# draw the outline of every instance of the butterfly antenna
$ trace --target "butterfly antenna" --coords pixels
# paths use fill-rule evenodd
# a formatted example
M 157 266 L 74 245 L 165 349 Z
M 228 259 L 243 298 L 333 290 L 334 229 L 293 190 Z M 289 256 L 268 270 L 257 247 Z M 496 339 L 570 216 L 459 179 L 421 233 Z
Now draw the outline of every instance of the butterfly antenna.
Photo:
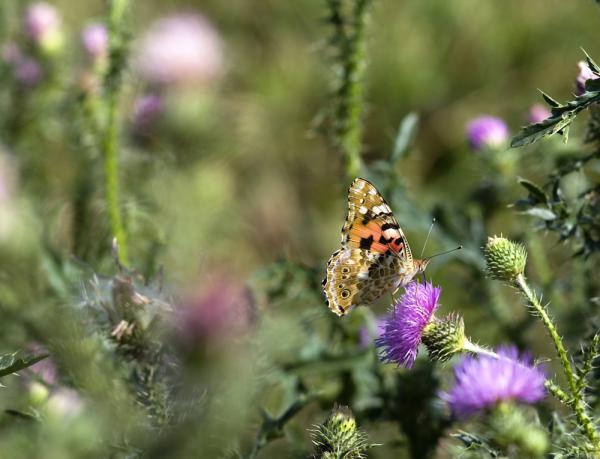
M 458 250 L 460 250 L 464 247 L 461 245 L 459 245 L 459 246 L 453 249 L 438 253 L 433 255 L 426 258 L 426 260 L 431 260 L 432 258 L 447 254 Z
M 427 234 L 426 239 L 423 245 L 421 253 L 419 258 L 423 259 L 423 255 L 429 238 L 436 220 L 437 219 L 433 218 L 429 229 Z

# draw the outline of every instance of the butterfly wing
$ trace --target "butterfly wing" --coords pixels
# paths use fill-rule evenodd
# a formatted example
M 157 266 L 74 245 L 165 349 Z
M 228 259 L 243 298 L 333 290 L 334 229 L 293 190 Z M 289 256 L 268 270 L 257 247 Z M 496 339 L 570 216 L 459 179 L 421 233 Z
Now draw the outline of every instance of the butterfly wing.
M 347 314 L 353 307 L 363 304 L 369 304 L 375 301 L 385 293 L 397 288 L 400 279 L 399 270 L 400 260 L 396 257 L 390 256 L 386 254 L 359 248 L 348 248 L 339 250 L 332 255 L 327 264 L 327 275 L 323 283 L 323 287 L 329 308 L 339 316 Z
M 392 212 L 390 207 L 375 187 L 365 179 L 358 178 L 353 181 L 348 193 L 348 215 L 342 230 L 342 248 L 357 248 L 376 252 L 400 258 L 404 264 L 412 264 L 412 254 L 405 236 Z
M 372 303 L 381 297 L 386 292 L 393 291 L 409 282 L 416 272 L 411 251 L 405 236 L 387 203 L 374 186 L 366 180 L 357 177 L 351 185 L 348 195 L 348 215 L 342 230 L 342 248 L 333 254 L 327 265 L 327 275 L 323 282 L 323 287 L 330 309 L 339 316 L 344 315 L 355 306 Z

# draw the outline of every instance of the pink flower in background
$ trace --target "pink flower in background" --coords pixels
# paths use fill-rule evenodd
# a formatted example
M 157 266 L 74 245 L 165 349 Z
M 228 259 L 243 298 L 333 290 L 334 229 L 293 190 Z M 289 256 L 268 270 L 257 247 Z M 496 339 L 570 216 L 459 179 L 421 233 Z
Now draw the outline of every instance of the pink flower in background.
M 467 136 L 470 146 L 477 151 L 502 148 L 506 143 L 508 139 L 509 133 L 507 125 L 501 118 L 490 116 L 480 116 L 470 121 L 467 126 Z
M 81 39 L 84 48 L 89 57 L 94 60 L 100 59 L 106 56 L 108 49 L 108 33 L 106 27 L 100 23 L 91 23 L 84 28 L 82 32 Z
M 38 61 L 31 57 L 25 56 L 16 63 L 14 67 L 15 77 L 24 87 L 30 88 L 39 84 L 43 77 L 43 70 Z
M 594 79 L 598 78 L 598 75 L 594 74 L 589 67 L 585 61 L 580 61 L 578 64 L 579 69 L 579 73 L 576 79 L 576 91 L 579 96 L 585 92 L 585 85 L 586 81 L 590 79 Z
M 152 126 L 164 111 L 164 101 L 161 96 L 154 94 L 147 94 L 136 99 L 134 105 L 133 120 L 134 130 L 139 133 L 142 133 Z
M 550 110 L 546 107 L 540 104 L 535 104 L 530 108 L 528 116 L 528 121 L 531 123 L 536 124 L 541 122 L 551 116 Z
M 142 40 L 135 61 L 135 66 L 139 74 L 151 84 L 166 85 L 193 84 L 201 84 L 213 80 L 222 72 L 224 63 L 223 48 L 220 36 L 208 20 L 201 15 L 176 15 L 161 19 L 152 25 L 150 29 Z
M 60 47 L 62 43 L 61 19 L 55 7 L 45 2 L 39 2 L 31 5 L 25 10 L 24 25 L 26 34 L 31 40 L 45 50 L 49 51 L 53 51 Z
M 15 43 L 11 42 L 3 46 L 2 53 L 2 60 L 12 69 L 12 73 L 16 80 L 24 87 L 29 88 L 36 86 L 43 79 L 43 69 L 40 63 L 35 59 L 24 54 L 19 46 Z
M 223 274 L 209 276 L 202 288 L 190 294 L 182 302 L 180 312 L 180 324 L 185 337 L 192 342 L 200 342 L 214 340 L 227 339 L 245 331 L 252 321 L 252 302 L 247 288 L 233 278 Z

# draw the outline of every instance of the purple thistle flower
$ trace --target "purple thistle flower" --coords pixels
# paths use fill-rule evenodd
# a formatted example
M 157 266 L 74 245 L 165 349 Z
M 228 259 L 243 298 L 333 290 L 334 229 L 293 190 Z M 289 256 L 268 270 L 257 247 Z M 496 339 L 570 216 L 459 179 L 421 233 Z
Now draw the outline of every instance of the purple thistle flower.
M 531 358 L 526 354 L 519 357 L 517 349 L 513 347 L 502 347 L 497 352 L 499 359 L 490 356 L 466 357 L 455 367 L 455 375 L 456 383 L 450 391 L 441 395 L 448 402 L 455 416 L 461 418 L 467 417 L 477 412 L 493 406 L 502 401 L 516 401 L 529 404 L 537 402 L 545 397 L 545 375 L 543 369 L 532 365 Z
M 164 111 L 165 107 L 164 99 L 160 96 L 155 94 L 149 94 L 142 96 L 135 100 L 133 112 L 133 120 L 134 130 L 139 133 L 147 131 L 161 115 Z
M 598 78 L 598 75 L 594 74 L 585 61 L 578 61 L 579 73 L 576 79 L 576 91 L 577 95 L 582 95 L 585 91 L 585 85 L 586 81 L 590 79 L 594 79 Z
M 528 121 L 535 124 L 539 123 L 551 116 L 550 110 L 546 107 L 540 104 L 535 104 L 530 108 L 528 116 Z
M 106 55 L 108 47 L 108 33 L 106 27 L 100 23 L 91 23 L 84 28 L 82 32 L 81 39 L 84 48 L 90 58 L 94 60 L 103 58 Z
M 59 28 L 61 21 L 57 11 L 53 6 L 45 2 L 40 2 L 31 5 L 26 10 L 24 19 L 26 32 L 31 39 L 36 42 L 41 42 L 49 33 L 53 33 L 55 29 Z
M 46 52 L 52 52 L 56 51 L 62 46 L 63 38 L 61 23 L 61 19 L 58 12 L 55 7 L 45 2 L 39 2 L 31 5 L 25 11 L 24 23 L 25 31 L 30 40 Z
M 490 116 L 480 116 L 470 121 L 467 126 L 467 135 L 470 146 L 477 151 L 488 149 L 494 149 L 501 148 L 507 141 L 509 134 L 508 128 L 506 124 L 501 118 Z
M 39 84 L 43 77 L 43 70 L 40 64 L 33 58 L 26 56 L 19 60 L 16 64 L 14 70 L 15 76 L 21 85 L 27 88 L 31 88 Z
M 135 66 L 140 76 L 150 83 L 158 85 L 170 85 L 203 84 L 215 79 L 222 71 L 224 63 L 223 46 L 221 37 L 209 20 L 200 15 L 188 14 L 181 14 L 163 18 L 152 25 L 140 43 L 135 62 Z
M 386 319 L 384 331 L 376 341 L 376 346 L 382 350 L 381 360 L 385 362 L 394 363 L 411 368 L 417 356 L 418 347 L 421 342 L 424 328 L 429 324 L 438 305 L 438 301 L 441 293 L 441 288 L 435 287 L 430 283 L 422 284 L 414 281 L 406 286 L 406 290 L 404 294 Z

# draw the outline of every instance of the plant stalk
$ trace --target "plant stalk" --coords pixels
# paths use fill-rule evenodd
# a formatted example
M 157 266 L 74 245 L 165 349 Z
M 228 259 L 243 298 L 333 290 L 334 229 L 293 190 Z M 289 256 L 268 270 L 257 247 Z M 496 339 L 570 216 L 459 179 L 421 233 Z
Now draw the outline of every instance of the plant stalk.
M 102 150 L 104 158 L 105 188 L 106 202 L 112 234 L 117 239 L 120 249 L 120 256 L 124 264 L 128 263 L 127 241 L 120 208 L 119 175 L 119 118 L 118 113 L 122 81 L 122 75 L 125 64 L 125 42 L 123 29 L 125 13 L 128 7 L 129 0 L 109 0 L 108 20 L 109 40 L 109 61 L 104 80 L 106 103 L 106 124 L 102 141 Z
M 596 450 L 600 450 L 600 437 L 593 423 L 586 410 L 585 403 L 583 399 L 582 392 L 578 390 L 576 377 L 561 338 L 557 331 L 556 326 L 527 283 L 523 274 L 519 274 L 515 281 L 517 287 L 525 296 L 531 306 L 539 316 L 551 337 L 563 368 L 568 383 L 570 395 L 572 399 L 572 403 L 568 404 L 572 409 L 580 426 L 585 434 Z

